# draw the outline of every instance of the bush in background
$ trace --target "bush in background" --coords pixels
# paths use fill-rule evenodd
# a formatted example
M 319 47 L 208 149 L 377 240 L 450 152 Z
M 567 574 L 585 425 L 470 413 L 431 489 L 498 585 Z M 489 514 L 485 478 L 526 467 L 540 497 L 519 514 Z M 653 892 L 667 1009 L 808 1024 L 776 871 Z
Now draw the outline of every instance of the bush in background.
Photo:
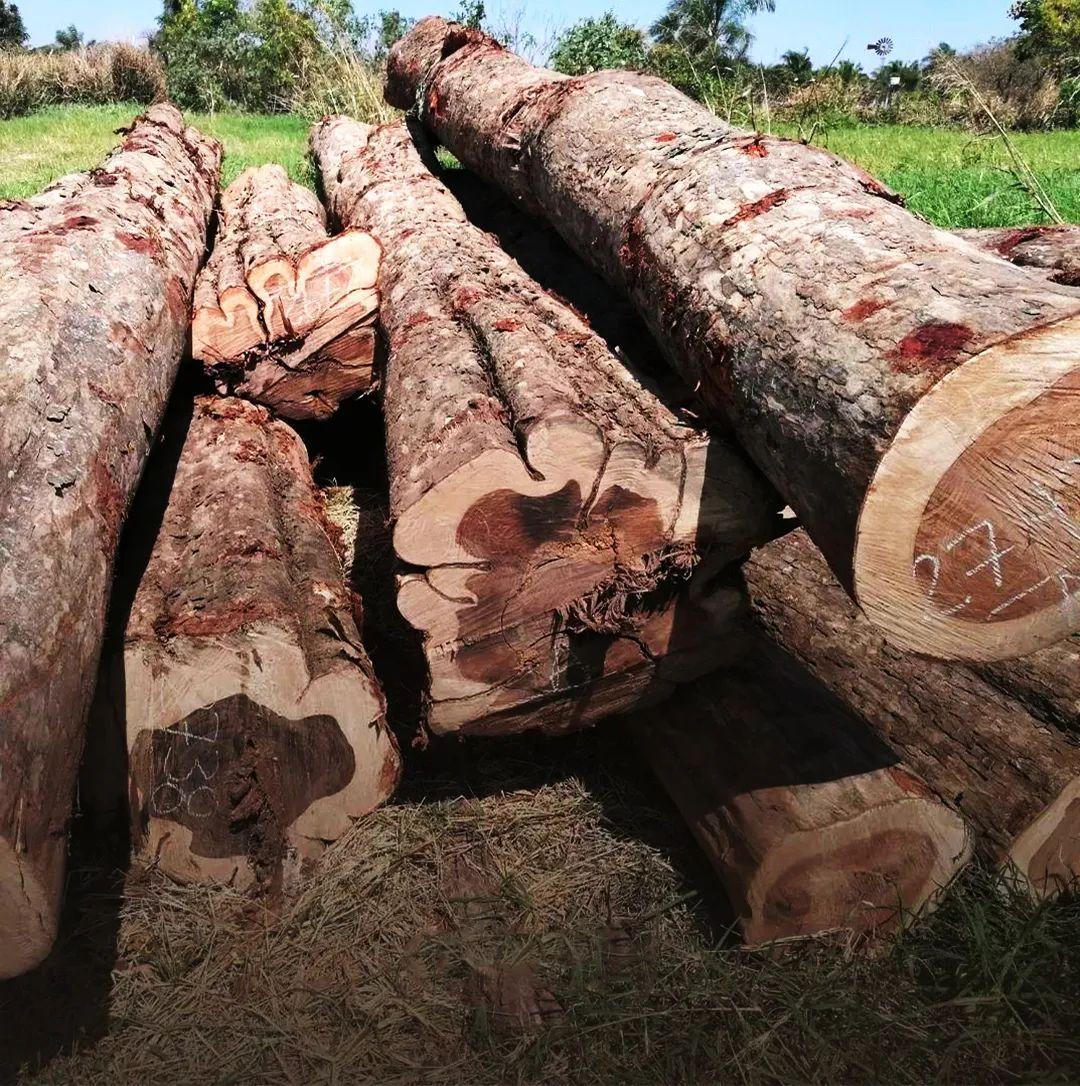
M 131 101 L 146 104 L 165 98 L 165 74 L 157 58 L 145 49 L 126 43 L 97 45 L 66 51 L 29 53 L 18 50 L 0 50 L 0 118 L 8 118 L 51 105 L 72 103 L 103 104 L 119 101 Z
M 643 69 L 646 65 L 646 43 L 642 31 L 629 24 L 619 22 L 611 10 L 599 18 L 589 18 L 576 23 L 560 37 L 551 53 L 549 64 L 557 71 L 573 76 L 606 69 Z
M 382 11 L 358 20 L 347 0 L 172 0 L 152 45 L 164 62 L 169 96 L 184 109 L 207 112 L 230 108 L 261 112 L 297 111 L 307 114 L 347 110 L 362 119 L 377 119 L 387 113 L 381 105 L 381 59 L 411 23 L 395 11 Z
M 1064 85 L 1050 66 L 1020 49 L 1012 42 L 994 42 L 961 56 L 952 57 L 936 67 L 928 80 L 941 95 L 947 120 L 983 131 L 990 126 L 987 109 L 1007 128 L 1040 129 L 1070 122 L 1062 113 Z

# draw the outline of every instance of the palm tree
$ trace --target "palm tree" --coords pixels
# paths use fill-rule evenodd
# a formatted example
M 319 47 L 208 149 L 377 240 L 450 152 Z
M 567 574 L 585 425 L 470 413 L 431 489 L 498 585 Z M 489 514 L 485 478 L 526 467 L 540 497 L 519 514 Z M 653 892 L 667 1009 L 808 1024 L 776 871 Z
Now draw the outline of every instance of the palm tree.
M 835 73 L 839 78 L 842 84 L 846 86 L 855 83 L 860 82 L 866 77 L 862 66 L 846 58 L 835 66 Z
M 931 72 L 946 62 L 957 57 L 957 50 L 945 42 L 941 42 L 923 59 L 922 64 L 924 71 Z
M 898 87 L 905 91 L 913 91 L 918 89 L 922 81 L 923 73 L 918 62 L 906 62 L 895 60 L 880 67 L 875 74 L 874 78 L 881 90 L 887 93 L 893 88 L 891 81 L 894 77 L 899 79 Z
M 667 10 L 649 29 L 657 44 L 679 47 L 694 64 L 711 69 L 745 58 L 753 37 L 745 25 L 746 17 L 757 12 L 775 10 L 775 0 L 669 0 Z
M 812 81 L 814 73 L 812 63 L 806 50 L 801 52 L 790 50 L 781 56 L 781 64 L 789 82 L 795 85 L 803 85 Z

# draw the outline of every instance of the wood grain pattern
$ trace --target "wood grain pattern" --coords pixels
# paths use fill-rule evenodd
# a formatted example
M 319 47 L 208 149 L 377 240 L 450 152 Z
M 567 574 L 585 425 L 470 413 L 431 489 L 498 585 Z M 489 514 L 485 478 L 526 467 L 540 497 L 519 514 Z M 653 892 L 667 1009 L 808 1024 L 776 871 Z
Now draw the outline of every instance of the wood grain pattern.
M 222 390 L 268 405 L 280 416 L 293 419 L 329 418 L 341 401 L 369 390 L 372 380 L 379 247 L 367 233 L 351 230 L 330 239 L 327 234 L 324 209 L 312 191 L 291 181 L 281 166 L 269 165 L 246 170 L 222 193 L 217 236 L 213 251 L 197 282 L 192 334 L 192 351 Z

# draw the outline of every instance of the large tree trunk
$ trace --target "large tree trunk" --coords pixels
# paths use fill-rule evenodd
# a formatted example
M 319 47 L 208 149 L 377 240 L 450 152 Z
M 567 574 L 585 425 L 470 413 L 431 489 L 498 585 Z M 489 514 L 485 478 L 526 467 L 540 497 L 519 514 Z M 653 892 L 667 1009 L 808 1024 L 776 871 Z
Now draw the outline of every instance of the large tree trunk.
M 198 398 L 172 479 L 149 479 L 170 496 L 147 563 L 138 580 L 116 650 L 104 664 L 94 711 L 95 735 L 120 741 L 129 755 L 123 793 L 130 799 L 134 851 L 178 880 L 275 885 L 289 855 L 310 856 L 391 795 L 400 773 L 400 756 L 385 723 L 383 698 L 357 631 L 351 595 L 301 440 L 285 423 L 274 421 L 265 408 L 238 399 Z
M 670 623 L 673 610 L 696 611 L 698 597 L 679 593 L 705 553 L 715 569 L 776 532 L 775 497 L 735 450 L 687 425 L 614 356 L 576 313 L 533 281 L 491 238 L 468 222 L 460 206 L 423 163 L 404 123 L 373 129 L 339 117 L 316 125 L 312 138 L 332 213 L 342 226 L 370 230 L 383 246 L 381 321 L 389 349 L 384 396 L 396 554 L 413 570 L 400 579 L 398 607 L 424 637 L 430 679 L 428 719 L 433 731 L 500 731 L 582 724 L 655 692 L 654 665 L 686 632 Z
M 983 665 L 977 669 L 981 676 L 1019 702 L 1036 718 L 1080 735 L 1080 637 L 1074 637 L 1020 659 Z
M 217 238 L 211 257 L 197 281 L 191 350 L 223 390 L 255 400 L 290 419 L 324 419 L 333 413 L 341 401 L 371 388 L 380 250 L 369 234 L 353 230 L 328 239 L 323 207 L 312 191 L 289 180 L 282 166 L 270 165 L 245 170 L 222 194 Z
M 761 639 L 755 639 L 739 663 L 680 691 L 662 713 L 635 714 L 630 723 L 635 737 L 723 882 L 747 943 L 754 944 L 837 929 L 868 933 L 891 931 L 929 905 L 969 858 L 968 833 L 961 817 L 942 802 L 841 704 L 792 659 Z
M 1080 288 L 1080 226 L 1032 226 L 1018 228 L 957 230 L 957 235 L 1015 264 L 1045 272 L 1054 282 Z
M 661 80 L 631 72 L 600 72 L 572 79 L 531 66 L 480 33 L 434 18 L 421 21 L 390 53 L 387 97 L 397 105 L 418 103 L 424 123 L 464 163 L 552 222 L 578 253 L 628 292 L 678 370 L 734 432 L 790 504 L 871 619 L 898 645 L 943 657 L 985 660 L 1020 655 L 1060 639 L 1080 627 L 1080 422 L 1072 406 L 1080 380 L 1080 295 L 1006 263 L 904 211 L 896 197 L 860 170 L 813 146 L 735 130 Z
M 860 716 L 866 724 L 943 798 L 957 807 L 975 831 L 984 852 L 996 860 L 1015 864 L 1021 876 L 1037 895 L 1055 893 L 1080 874 L 1080 747 L 1030 714 L 1025 704 L 1001 692 L 967 668 L 908 655 L 890 646 L 854 608 L 805 534 L 799 531 L 756 552 L 745 568 L 757 623 Z
M 0 204 L 0 719 L 0 977 L 21 973 L 42 959 L 52 944 L 58 920 L 73 791 L 100 648 L 117 537 L 174 379 L 187 336 L 193 283 L 205 248 L 206 230 L 218 186 L 220 146 L 187 127 L 176 108 L 161 104 L 137 120 L 102 168 L 65 180 L 35 199 Z

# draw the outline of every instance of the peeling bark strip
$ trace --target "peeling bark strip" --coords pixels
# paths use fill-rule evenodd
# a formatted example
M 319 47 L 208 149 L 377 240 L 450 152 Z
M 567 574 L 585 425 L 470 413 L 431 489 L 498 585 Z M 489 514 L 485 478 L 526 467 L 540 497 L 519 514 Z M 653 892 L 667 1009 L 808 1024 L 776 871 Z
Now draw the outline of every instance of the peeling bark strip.
M 1065 285 L 1080 287 L 1080 226 L 1032 226 L 1018 228 L 957 230 L 957 235 L 1017 265 L 1044 271 L 1052 281 Z
M 129 755 L 129 794 L 135 851 L 181 881 L 222 881 L 237 886 L 276 881 L 288 850 L 311 856 L 391 795 L 401 772 L 398 749 L 384 722 L 384 701 L 354 622 L 352 600 L 302 443 L 296 434 L 261 407 L 238 399 L 198 398 L 153 550 L 136 592 L 118 652 L 103 667 L 94 721 L 102 733 L 125 734 Z
M 673 363 L 735 434 L 789 503 L 870 618 L 899 646 L 948 658 L 989 660 L 1025 654 L 1080 628 L 1080 414 L 1074 409 L 1080 382 L 1080 294 L 1032 276 L 905 212 L 896 196 L 858 169 L 817 148 L 735 130 L 661 80 L 633 72 L 600 72 L 572 79 L 531 66 L 482 35 L 432 17 L 421 22 L 390 51 L 388 100 L 419 109 L 428 129 L 469 167 L 548 219 L 581 256 L 629 294 Z
M 757 623 L 773 640 L 800 660 L 945 800 L 956 807 L 975 831 L 982 851 L 996 861 L 1013 863 L 1037 896 L 1055 894 L 1080 874 L 1080 748 L 1028 712 L 1028 706 L 993 687 L 966 667 L 930 661 L 893 649 L 853 607 L 804 533 L 800 531 L 757 551 L 745 568 Z
M 617 359 L 574 311 L 538 286 L 490 237 L 469 224 L 459 204 L 425 166 L 404 124 L 373 128 L 335 117 L 316 125 L 311 139 L 334 218 L 345 227 L 370 230 L 383 246 L 381 321 L 390 351 L 384 391 L 396 555 L 415 570 L 401 577 L 397 606 L 424 638 L 429 675 L 428 722 L 433 730 L 486 732 L 576 726 L 671 688 L 661 660 L 686 642 L 689 625 L 713 607 L 706 577 L 689 593 L 685 583 L 704 553 L 726 562 L 775 533 L 775 498 L 733 449 L 685 425 Z
M 313 192 L 291 181 L 279 165 L 269 165 L 244 171 L 222 194 L 218 232 L 212 256 L 197 281 L 191 349 L 222 390 L 271 406 L 277 415 L 293 419 L 323 419 L 331 416 L 341 401 L 371 388 L 379 249 L 369 234 L 352 230 L 328 239 L 323 207 Z
M 838 701 L 788 656 L 756 637 L 736 665 L 680 691 L 660 720 L 655 713 L 630 718 L 634 736 L 722 880 L 748 945 L 841 929 L 870 934 L 890 932 L 929 906 L 970 857 L 968 834 L 961 816 L 945 805 Z
M 37 197 L 0 206 L 0 768 L 0 978 L 15 975 L 37 964 L 52 946 L 58 920 L 73 792 L 102 635 L 117 537 L 176 374 L 187 333 L 191 295 L 218 183 L 220 146 L 184 124 L 176 108 L 159 104 L 132 124 L 118 149 L 96 171 L 63 179 Z

